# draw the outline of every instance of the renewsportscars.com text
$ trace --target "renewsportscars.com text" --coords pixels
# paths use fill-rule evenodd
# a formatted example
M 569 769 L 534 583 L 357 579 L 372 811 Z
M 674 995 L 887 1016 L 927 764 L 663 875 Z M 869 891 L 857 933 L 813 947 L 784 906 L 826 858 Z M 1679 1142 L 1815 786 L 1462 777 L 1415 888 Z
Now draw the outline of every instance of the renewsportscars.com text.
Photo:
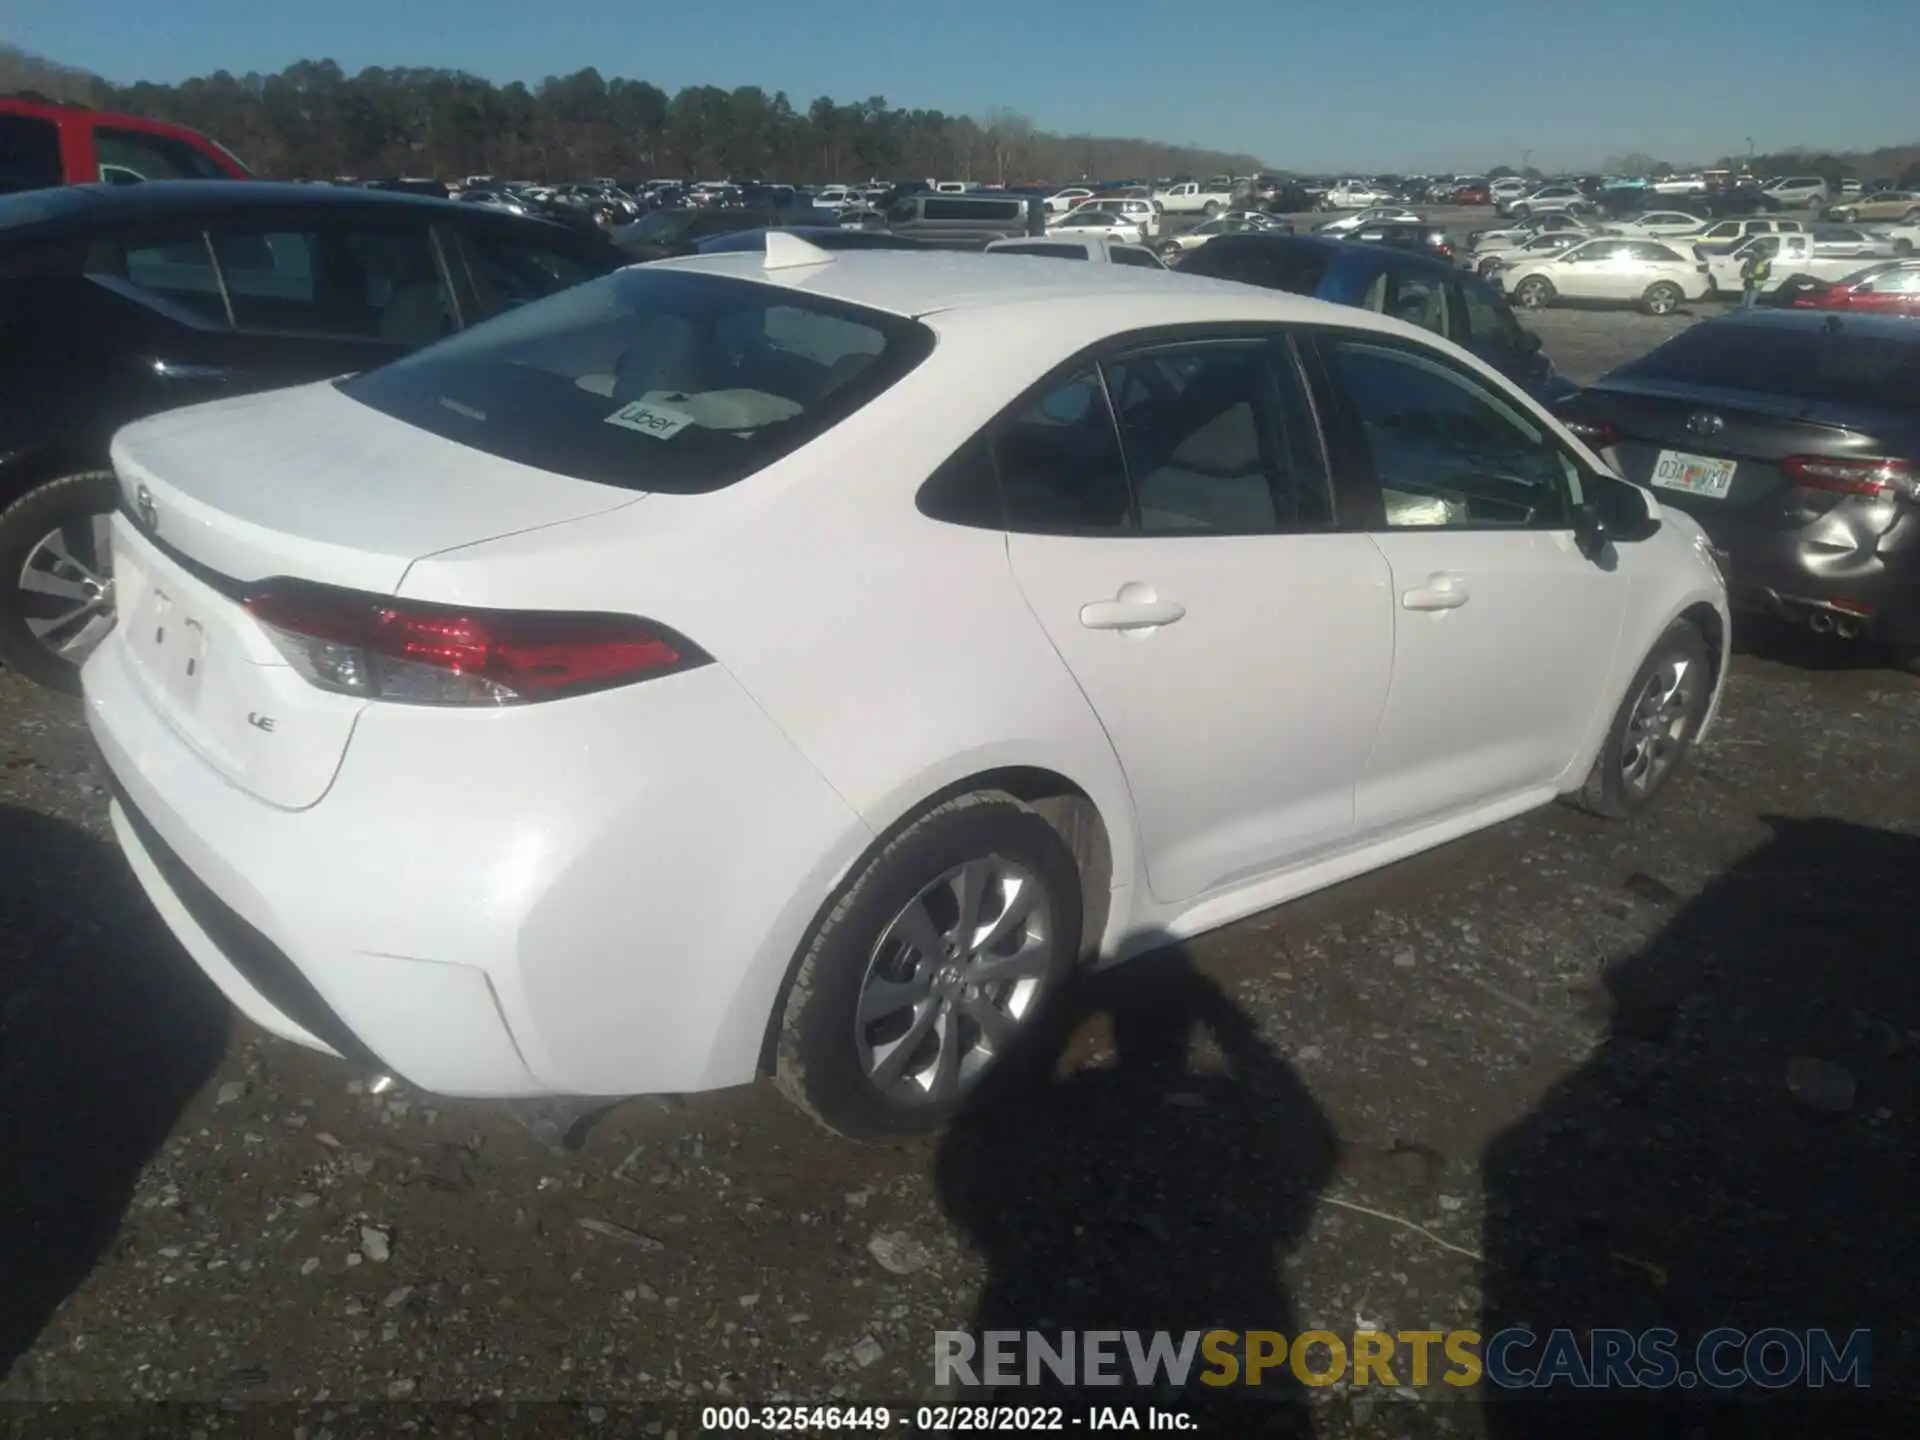
M 1686 1344 L 1672 1329 L 1532 1332 L 1514 1327 L 1484 1337 L 1474 1330 L 1303 1332 L 1291 1336 L 1275 1331 L 1035 1331 L 935 1332 L 933 1360 L 936 1386 L 1247 1386 L 1298 1382 L 1305 1385 L 1498 1387 L 1505 1388 L 1775 1390 L 1869 1385 L 1871 1338 L 1867 1330 L 1715 1329 Z

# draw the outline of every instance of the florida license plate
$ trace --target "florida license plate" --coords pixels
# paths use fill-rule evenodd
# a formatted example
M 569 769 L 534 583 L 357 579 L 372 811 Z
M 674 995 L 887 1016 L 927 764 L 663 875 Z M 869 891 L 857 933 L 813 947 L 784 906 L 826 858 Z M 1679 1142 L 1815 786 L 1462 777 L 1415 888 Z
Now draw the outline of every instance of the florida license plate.
M 1671 451 L 1661 451 L 1650 478 L 1654 485 L 1710 498 L 1724 498 L 1728 493 L 1737 465 L 1735 461 Z

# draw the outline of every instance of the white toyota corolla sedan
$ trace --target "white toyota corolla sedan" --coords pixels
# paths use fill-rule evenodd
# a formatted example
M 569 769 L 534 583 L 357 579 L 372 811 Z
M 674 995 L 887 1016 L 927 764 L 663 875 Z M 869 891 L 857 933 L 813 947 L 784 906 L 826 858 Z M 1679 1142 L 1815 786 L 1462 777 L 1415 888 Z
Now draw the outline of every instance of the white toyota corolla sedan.
M 361 376 L 180 410 L 123 429 L 111 452 L 125 497 L 114 535 L 121 623 L 83 672 L 90 722 L 115 780 L 114 827 L 143 886 L 189 952 L 245 1014 L 274 1034 L 387 1070 L 429 1091 L 480 1097 L 607 1097 L 730 1086 L 767 1073 L 827 1125 L 863 1136 L 937 1125 L 1019 1048 L 1068 972 L 1218 926 L 1565 796 L 1622 816 L 1657 792 L 1713 717 L 1729 631 L 1722 582 L 1700 529 L 1624 480 L 1492 369 L 1429 333 L 1358 309 L 1160 271 L 981 255 L 825 251 L 775 235 L 766 250 L 635 267 L 542 301 Z

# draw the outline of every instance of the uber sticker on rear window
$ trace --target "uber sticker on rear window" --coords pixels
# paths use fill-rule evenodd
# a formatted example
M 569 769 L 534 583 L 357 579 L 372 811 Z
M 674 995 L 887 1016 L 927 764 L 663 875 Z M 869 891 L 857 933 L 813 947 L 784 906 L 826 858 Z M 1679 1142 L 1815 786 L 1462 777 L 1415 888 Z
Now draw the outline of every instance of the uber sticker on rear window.
M 693 416 L 656 403 L 635 401 L 624 405 L 605 418 L 605 422 L 662 439 L 670 438 L 693 422 Z

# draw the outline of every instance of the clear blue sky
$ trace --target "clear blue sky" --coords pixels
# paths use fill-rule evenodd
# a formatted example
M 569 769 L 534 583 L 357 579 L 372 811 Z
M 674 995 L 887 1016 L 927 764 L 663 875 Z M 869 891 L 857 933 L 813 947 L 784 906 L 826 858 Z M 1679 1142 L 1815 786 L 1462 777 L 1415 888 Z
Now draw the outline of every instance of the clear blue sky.
M 1501 162 L 1576 169 L 1634 150 L 1679 161 L 1804 144 L 1848 149 L 1920 140 L 1920 95 L 1913 83 L 1916 0 L 1420 0 L 1291 5 L 1272 0 L 554 0 L 0 0 L 0 39 L 115 80 L 175 81 L 218 69 L 276 71 L 301 58 L 332 58 L 350 72 L 372 64 L 457 67 L 503 83 L 594 67 L 673 89 L 701 83 L 785 90 L 798 106 L 820 94 L 971 113 L 1008 105 L 1052 130 L 1134 135 L 1250 153 L 1280 167 L 1382 171 L 1471 170 Z M 1893 69 L 1880 69 L 1876 35 Z

